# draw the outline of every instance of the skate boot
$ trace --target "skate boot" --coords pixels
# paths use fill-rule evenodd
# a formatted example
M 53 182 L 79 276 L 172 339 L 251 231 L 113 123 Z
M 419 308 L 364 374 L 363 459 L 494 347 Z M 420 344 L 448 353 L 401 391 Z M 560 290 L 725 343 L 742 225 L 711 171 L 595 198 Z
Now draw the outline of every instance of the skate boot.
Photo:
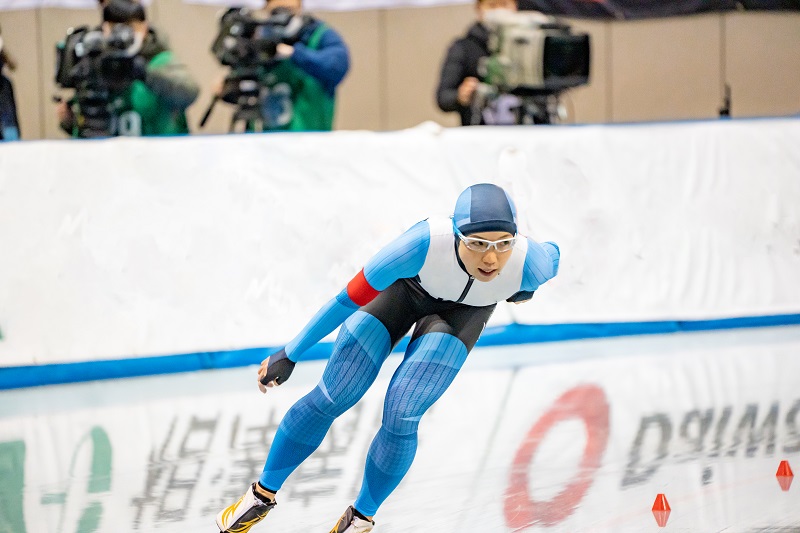
M 267 514 L 276 504 L 276 502 L 263 499 L 260 494 L 256 494 L 255 483 L 253 483 L 239 500 L 219 513 L 216 518 L 216 523 L 221 533 L 247 533 L 251 527 L 263 519 Z
M 375 523 L 372 521 L 366 519 L 356 511 L 352 505 L 350 505 L 330 532 L 331 533 L 366 533 L 372 531 Z

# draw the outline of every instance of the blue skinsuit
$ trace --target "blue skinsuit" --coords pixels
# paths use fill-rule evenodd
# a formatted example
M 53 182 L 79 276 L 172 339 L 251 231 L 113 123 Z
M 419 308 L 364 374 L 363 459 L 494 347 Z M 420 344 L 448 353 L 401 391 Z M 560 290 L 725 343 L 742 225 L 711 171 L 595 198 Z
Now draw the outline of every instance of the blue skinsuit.
M 342 325 L 321 382 L 287 412 L 276 433 L 260 480 L 261 485 L 274 492 L 281 488 L 287 477 L 319 446 L 335 418 L 357 403 L 372 384 L 393 346 L 416 324 L 403 360 L 392 378 L 386 395 L 382 424 L 369 449 L 361 491 L 353 507 L 366 516 L 371 516 L 398 485 L 410 467 L 417 449 L 417 427 L 422 416 L 449 387 L 478 338 L 498 301 L 525 301 L 542 284 L 557 274 L 560 254 L 554 243 L 540 243 L 519 235 L 506 265 L 499 276 L 488 282 L 476 282 L 466 271 L 458 256 L 452 220 L 441 218 L 419 222 L 375 255 L 341 293 L 327 303 L 285 348 L 289 360 L 298 361 L 302 353 L 336 328 Z

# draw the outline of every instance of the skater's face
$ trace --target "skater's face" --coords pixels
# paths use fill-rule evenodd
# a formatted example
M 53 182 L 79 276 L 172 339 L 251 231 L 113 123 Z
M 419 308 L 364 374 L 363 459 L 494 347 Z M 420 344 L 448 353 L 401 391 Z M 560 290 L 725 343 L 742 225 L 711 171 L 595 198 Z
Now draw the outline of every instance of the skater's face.
M 459 239 L 459 255 L 468 273 L 478 281 L 487 282 L 497 277 L 508 261 L 511 255 L 511 249 L 501 244 L 491 246 L 485 251 L 476 251 L 467 246 L 463 239 Z M 482 232 L 468 235 L 467 237 L 502 243 L 509 241 L 513 242 L 514 236 L 507 232 L 495 231 L 493 232 Z M 498 251 L 498 248 L 505 251 Z

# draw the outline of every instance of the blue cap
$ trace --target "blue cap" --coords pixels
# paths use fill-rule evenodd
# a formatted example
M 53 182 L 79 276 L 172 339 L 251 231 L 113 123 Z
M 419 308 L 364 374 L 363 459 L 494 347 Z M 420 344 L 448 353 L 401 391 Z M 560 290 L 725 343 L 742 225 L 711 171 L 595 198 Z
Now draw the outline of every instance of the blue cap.
M 460 194 L 456 203 L 453 218 L 453 222 L 456 229 L 465 235 L 483 232 L 498 231 L 508 232 L 513 235 L 517 234 L 516 213 L 513 201 L 502 188 L 493 184 L 483 183 L 470 186 Z

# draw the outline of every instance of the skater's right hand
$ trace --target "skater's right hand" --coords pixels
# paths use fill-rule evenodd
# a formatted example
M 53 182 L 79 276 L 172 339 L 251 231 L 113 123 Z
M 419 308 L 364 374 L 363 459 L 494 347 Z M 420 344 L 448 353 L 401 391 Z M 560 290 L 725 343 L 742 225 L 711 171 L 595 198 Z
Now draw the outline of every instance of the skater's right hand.
M 295 366 L 295 362 L 291 361 L 286 354 L 285 349 L 281 349 L 264 360 L 261 364 L 258 374 L 258 385 L 259 389 L 262 393 L 266 393 L 268 388 L 280 385 L 289 378 Z

